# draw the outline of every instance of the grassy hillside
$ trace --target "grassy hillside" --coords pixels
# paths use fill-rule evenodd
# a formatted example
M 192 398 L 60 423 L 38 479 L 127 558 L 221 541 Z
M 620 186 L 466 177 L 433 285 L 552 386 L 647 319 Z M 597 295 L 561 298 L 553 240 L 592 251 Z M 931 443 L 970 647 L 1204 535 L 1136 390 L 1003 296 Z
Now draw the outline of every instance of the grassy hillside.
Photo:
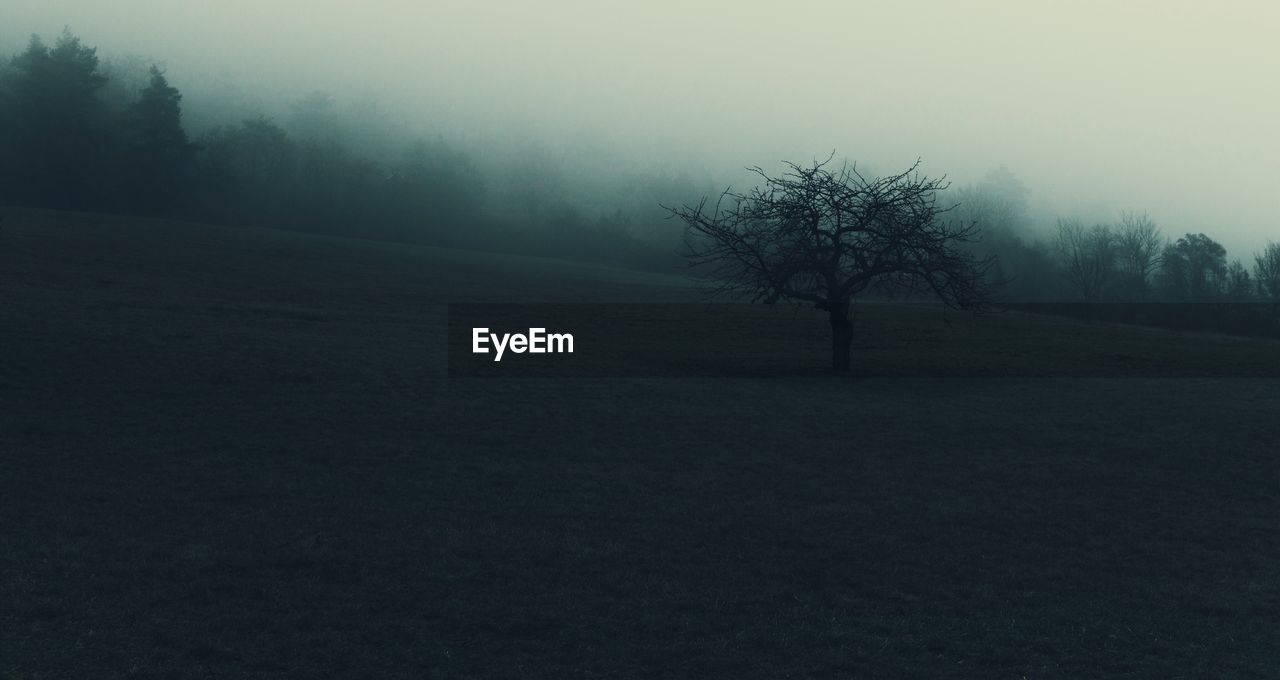
M 768 368 L 751 379 L 445 379 L 443 303 L 455 301 L 692 301 L 698 295 L 683 279 L 553 261 L 124 218 L 2 209 L 0 249 L 0 677 L 1235 677 L 1279 675 L 1280 574 L 1280 388 L 1277 343 L 1091 324 L 1013 313 L 974 318 L 921 306 L 861 305 L 853 377 L 826 376 L 826 324 L 813 310 L 758 308 L 725 323 L 753 329 L 725 351 Z

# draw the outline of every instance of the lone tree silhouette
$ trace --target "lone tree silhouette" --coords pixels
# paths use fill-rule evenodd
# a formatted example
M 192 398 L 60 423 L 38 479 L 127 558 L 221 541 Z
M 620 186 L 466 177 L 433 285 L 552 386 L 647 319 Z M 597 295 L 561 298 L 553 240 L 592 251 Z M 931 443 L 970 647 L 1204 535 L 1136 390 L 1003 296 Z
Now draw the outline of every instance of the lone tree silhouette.
M 869 179 L 847 162 L 834 169 L 829 158 L 806 167 L 786 162 L 787 171 L 775 178 L 758 167 L 747 168 L 764 182 L 745 194 L 726 189 L 712 207 L 705 196 L 697 206 L 663 207 L 688 225 L 687 256 L 695 267 L 702 266 L 712 280 L 713 292 L 770 304 L 786 299 L 810 302 L 829 313 L 832 335 L 832 364 L 834 371 L 849 371 L 853 327 L 849 312 L 852 300 L 868 288 L 905 290 L 908 294 L 930 292 L 950 308 L 979 310 L 990 300 L 991 290 L 985 278 L 994 258 L 978 258 L 962 246 L 977 240 L 978 226 L 946 219 L 954 206 L 939 205 L 937 195 L 950 185 L 943 179 L 932 179 L 918 173 L 919 161 L 900 174 Z

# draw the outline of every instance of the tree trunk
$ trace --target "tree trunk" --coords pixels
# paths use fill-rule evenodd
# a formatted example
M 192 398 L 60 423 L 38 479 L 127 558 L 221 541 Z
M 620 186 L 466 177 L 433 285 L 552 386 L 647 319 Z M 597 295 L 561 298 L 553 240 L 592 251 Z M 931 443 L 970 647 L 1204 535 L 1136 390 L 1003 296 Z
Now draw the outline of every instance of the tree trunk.
M 834 303 L 828 308 L 830 324 L 832 329 L 832 369 L 837 372 L 849 372 L 851 368 L 851 345 L 853 337 L 853 326 L 849 316 L 849 301 Z

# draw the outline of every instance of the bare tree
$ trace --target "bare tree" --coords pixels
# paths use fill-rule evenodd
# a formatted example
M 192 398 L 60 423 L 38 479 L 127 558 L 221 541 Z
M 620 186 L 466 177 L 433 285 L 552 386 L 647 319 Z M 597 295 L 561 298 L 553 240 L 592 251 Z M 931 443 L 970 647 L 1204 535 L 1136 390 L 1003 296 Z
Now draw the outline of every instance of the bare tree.
M 1280 243 L 1269 242 L 1264 250 L 1255 255 L 1254 276 L 1260 297 L 1275 303 L 1280 303 Z
M 1126 212 L 1121 214 L 1121 221 L 1116 238 L 1116 245 L 1118 252 L 1118 266 L 1122 282 L 1130 294 L 1143 298 L 1147 296 L 1151 280 L 1158 268 L 1160 254 L 1164 241 L 1159 228 L 1146 213 L 1139 215 L 1133 212 Z
M 771 304 L 784 299 L 807 301 L 828 312 L 832 333 L 832 367 L 838 371 L 849 371 L 853 328 L 849 313 L 851 300 L 873 285 L 901 287 L 912 293 L 928 291 L 952 308 L 979 309 L 991 298 L 984 277 L 993 260 L 976 258 L 958 246 L 976 239 L 977 226 L 945 219 L 953 206 L 939 206 L 938 196 L 949 184 L 918 174 L 919 161 L 900 174 L 869 179 L 848 162 L 833 170 L 830 158 L 807 167 L 786 163 L 787 171 L 774 178 L 758 167 L 748 168 L 764 182 L 745 194 L 726 189 L 712 206 L 705 197 L 698 205 L 666 209 L 689 225 L 688 255 L 693 265 L 705 267 L 715 292 Z
M 1248 302 L 1253 298 L 1254 286 L 1247 269 L 1239 259 L 1233 259 L 1225 269 L 1222 293 L 1225 299 L 1232 302 Z
M 1109 226 L 1101 224 L 1087 228 L 1077 219 L 1058 219 L 1056 246 L 1066 278 L 1086 302 L 1094 302 L 1100 299 L 1114 276 L 1117 251 L 1115 234 Z

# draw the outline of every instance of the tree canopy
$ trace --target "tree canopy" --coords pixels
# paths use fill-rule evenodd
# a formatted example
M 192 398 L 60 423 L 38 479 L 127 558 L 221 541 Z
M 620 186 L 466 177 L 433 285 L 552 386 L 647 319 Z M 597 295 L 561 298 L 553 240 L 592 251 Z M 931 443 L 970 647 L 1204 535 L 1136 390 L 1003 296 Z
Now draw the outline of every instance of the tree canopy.
M 833 368 L 848 371 L 852 330 L 848 312 L 851 300 L 873 286 L 901 290 L 909 294 L 928 293 L 951 307 L 980 309 L 992 296 L 985 276 L 993 260 L 976 256 L 961 246 L 977 239 L 978 226 L 948 218 L 953 206 L 941 204 L 938 195 L 949 186 L 944 179 L 929 178 L 918 171 L 919 161 L 899 174 L 868 178 L 847 162 L 835 169 L 830 158 L 805 166 L 787 162 L 785 173 L 773 177 L 757 166 L 749 169 L 764 182 L 746 193 L 725 190 L 712 206 L 705 197 L 698 205 L 668 209 L 689 226 L 688 256 L 711 280 L 714 291 L 770 303 L 788 299 L 808 302 L 829 312 L 833 331 Z

